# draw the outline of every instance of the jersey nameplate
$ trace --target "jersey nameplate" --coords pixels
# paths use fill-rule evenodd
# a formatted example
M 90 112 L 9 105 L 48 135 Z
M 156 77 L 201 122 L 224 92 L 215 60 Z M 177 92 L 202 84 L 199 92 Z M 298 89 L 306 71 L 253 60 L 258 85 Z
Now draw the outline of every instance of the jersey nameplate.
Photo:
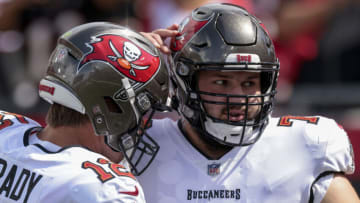
M 23 198 L 23 202 L 26 203 L 28 200 L 31 193 L 35 187 L 40 181 L 43 176 L 32 171 L 28 169 L 20 167 L 7 160 L 0 158 L 0 199 L 4 197 L 17 201 Z

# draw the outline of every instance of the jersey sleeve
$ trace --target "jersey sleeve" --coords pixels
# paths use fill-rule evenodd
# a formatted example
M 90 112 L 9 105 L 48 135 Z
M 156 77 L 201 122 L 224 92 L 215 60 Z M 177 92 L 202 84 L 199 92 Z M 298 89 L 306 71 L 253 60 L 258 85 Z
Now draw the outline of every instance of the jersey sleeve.
M 29 129 L 36 127 L 41 127 L 37 122 L 31 119 L 21 115 L 13 113 L 2 111 L 0 109 L 0 145 L 1 151 L 7 151 L 12 150 L 17 147 L 23 147 L 24 143 L 23 139 L 18 139 L 19 136 L 25 137 L 24 136 Z
M 40 127 L 40 124 L 33 120 L 29 118 L 19 114 L 8 112 L 0 110 L 0 130 L 5 131 L 11 131 L 14 129 L 18 130 L 16 131 L 21 131 L 21 127 L 22 128 L 26 129 L 30 127 L 36 126 Z
M 352 174 L 355 169 L 352 146 L 345 130 L 340 126 L 332 119 L 327 118 L 323 117 L 318 117 L 317 125 L 311 124 L 306 124 L 305 134 L 306 142 L 308 150 L 310 150 L 312 155 L 317 163 L 315 164 L 317 165 L 316 169 L 319 174 L 325 172 L 343 172 L 346 174 Z
M 322 171 L 330 171 L 343 172 L 346 174 L 350 174 L 354 173 L 355 169 L 354 159 L 353 154 L 353 149 L 350 141 L 347 134 L 344 129 L 340 126 L 333 120 L 324 118 L 324 128 L 327 135 L 327 142 L 324 160 L 322 166 Z
M 73 185 L 70 189 L 70 196 L 71 202 L 78 203 L 84 203 L 82 202 L 92 203 L 145 203 L 145 200 L 141 186 L 134 181 L 121 182 L 121 181 L 110 181 L 106 183 L 93 182 L 83 181 Z
M 330 185 L 333 178 L 333 172 L 342 172 L 346 174 L 350 174 L 354 173 L 355 168 L 353 155 L 353 151 L 351 143 L 344 129 L 335 122 L 334 120 L 322 117 L 320 117 L 318 125 L 316 127 L 306 128 L 308 139 L 311 135 L 313 144 L 316 143 L 318 149 L 316 154 L 321 156 L 317 157 L 319 161 L 317 170 L 318 178 L 312 187 L 312 191 L 314 195 L 314 202 L 321 202 L 326 193 L 326 192 Z

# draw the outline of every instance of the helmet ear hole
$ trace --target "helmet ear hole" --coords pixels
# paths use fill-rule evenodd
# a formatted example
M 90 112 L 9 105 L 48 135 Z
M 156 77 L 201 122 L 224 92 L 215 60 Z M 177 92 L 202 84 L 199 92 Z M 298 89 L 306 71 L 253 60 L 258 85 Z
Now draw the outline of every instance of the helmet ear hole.
M 109 112 L 116 113 L 120 113 L 120 114 L 124 112 L 122 110 L 111 97 L 107 96 L 105 96 L 104 99 L 107 107 L 109 111 Z
M 192 14 L 194 18 L 198 19 L 199 20 L 204 20 L 209 18 L 213 13 L 214 12 L 210 9 L 205 7 L 202 7 L 195 9 Z

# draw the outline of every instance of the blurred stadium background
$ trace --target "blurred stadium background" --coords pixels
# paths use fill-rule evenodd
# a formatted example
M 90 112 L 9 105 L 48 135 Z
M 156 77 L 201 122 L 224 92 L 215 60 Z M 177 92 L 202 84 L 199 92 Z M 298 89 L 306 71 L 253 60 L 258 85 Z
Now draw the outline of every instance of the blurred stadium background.
M 27 115 L 44 124 L 44 116 L 48 107 L 47 103 L 39 99 L 37 89 L 38 82 L 46 70 L 47 61 L 59 35 L 72 27 L 86 22 L 97 21 L 112 21 L 139 31 L 150 31 L 157 28 L 167 27 L 173 23 L 179 23 L 190 10 L 204 3 L 219 2 L 235 3 L 246 8 L 264 22 L 274 41 L 281 65 L 277 99 L 274 115 L 322 115 L 336 119 L 347 131 L 352 142 L 358 167 L 360 162 L 360 20 L 360 0 L 86 0 L 0 0 L 0 109 Z M 360 195 L 360 174 L 359 170 L 349 177 Z

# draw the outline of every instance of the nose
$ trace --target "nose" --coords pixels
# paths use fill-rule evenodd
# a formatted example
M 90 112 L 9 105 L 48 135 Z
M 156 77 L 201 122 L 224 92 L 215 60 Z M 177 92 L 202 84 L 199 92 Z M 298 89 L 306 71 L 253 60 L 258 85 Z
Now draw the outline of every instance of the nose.
M 242 87 L 238 86 L 234 87 L 233 87 L 226 93 L 229 95 L 228 100 L 229 103 L 237 103 L 238 105 L 245 104 L 246 102 L 246 95 L 245 95 L 243 90 Z

